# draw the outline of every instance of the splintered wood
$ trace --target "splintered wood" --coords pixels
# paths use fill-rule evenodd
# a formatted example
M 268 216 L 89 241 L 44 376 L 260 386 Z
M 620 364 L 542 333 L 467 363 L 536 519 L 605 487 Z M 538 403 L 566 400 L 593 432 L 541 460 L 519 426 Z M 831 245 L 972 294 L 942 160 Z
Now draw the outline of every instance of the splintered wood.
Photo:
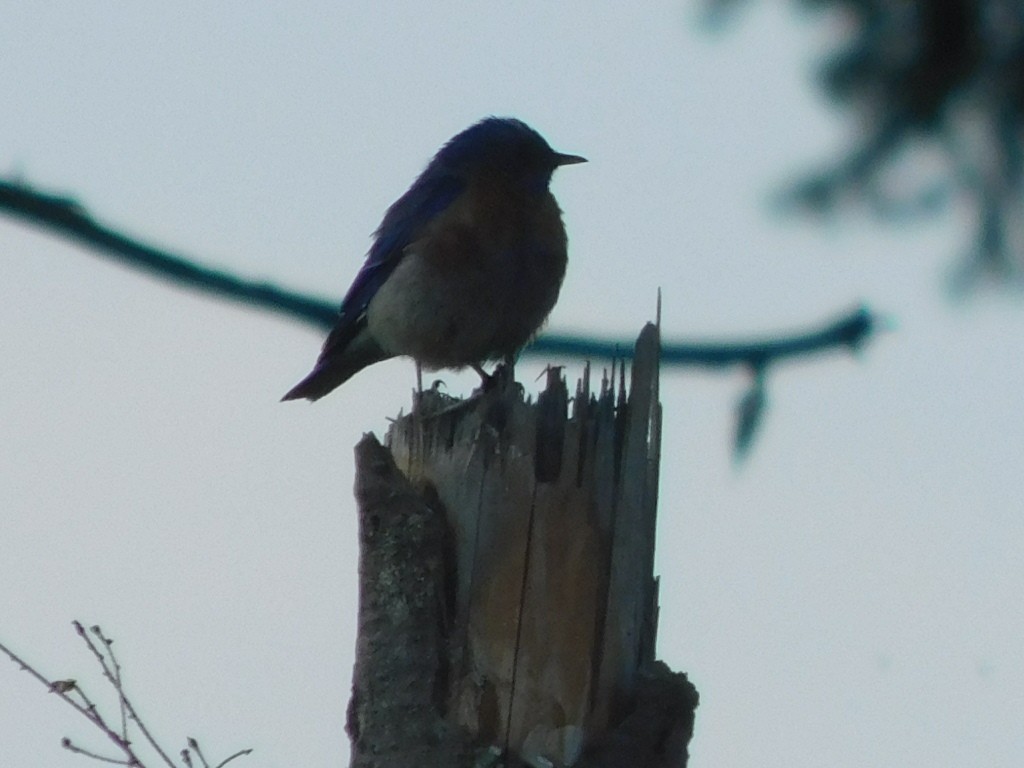
M 624 369 L 612 367 L 593 392 L 589 368 L 570 399 L 560 369 L 549 370 L 545 389 L 536 402 L 524 401 L 515 386 L 499 386 L 469 401 L 454 401 L 435 391 L 424 392 L 413 413 L 394 421 L 385 439 L 397 465 L 432 507 L 443 509 L 448 531 L 448 591 L 444 633 L 448 650 L 441 695 L 446 721 L 470 736 L 476 745 L 498 745 L 535 764 L 571 765 L 635 710 L 642 675 L 654 662 L 657 616 L 657 583 L 653 574 L 661 418 L 658 396 L 659 342 L 657 327 L 648 324 L 639 336 L 626 390 Z

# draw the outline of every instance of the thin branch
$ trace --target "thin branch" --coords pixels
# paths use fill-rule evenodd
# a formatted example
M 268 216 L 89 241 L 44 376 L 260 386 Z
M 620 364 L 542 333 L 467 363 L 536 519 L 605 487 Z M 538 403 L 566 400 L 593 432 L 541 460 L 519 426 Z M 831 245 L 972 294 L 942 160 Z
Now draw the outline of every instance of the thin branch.
M 61 746 L 65 749 L 75 754 L 80 754 L 98 761 L 120 765 L 131 766 L 140 764 L 136 762 L 133 762 L 131 758 L 126 759 L 114 758 L 105 756 L 79 746 L 73 743 L 70 738 L 65 737 L 61 742 Z
M 202 768 L 210 768 L 209 764 L 201 750 L 197 740 L 191 737 L 190 736 L 187 740 L 188 747 L 196 754 L 202 764 Z
M 105 637 L 98 625 L 94 625 L 90 630 L 103 642 L 106 655 L 109 658 L 113 674 L 111 681 L 115 689 L 119 694 L 119 706 L 122 732 L 123 738 L 128 739 L 128 705 L 123 694 L 124 690 L 121 667 L 113 650 L 113 640 Z
M 202 762 L 202 768 L 210 768 L 209 764 L 202 752 L 197 740 L 191 737 L 187 738 L 188 749 L 183 750 L 182 756 L 187 768 L 192 768 L 193 764 L 189 753 L 191 749 Z M 240 750 L 221 761 L 213 768 L 221 768 L 237 758 L 251 754 L 253 750 L 250 748 Z
M 0 652 L 78 711 L 106 735 L 123 753 L 124 759 L 109 757 L 79 746 L 66 737 L 60 742 L 65 749 L 103 762 L 139 768 L 144 768 L 144 764 L 134 751 L 127 732 L 127 719 L 133 721 L 155 752 L 169 768 L 178 768 L 157 742 L 143 722 L 125 693 L 122 682 L 121 666 L 112 650 L 113 640 L 104 635 L 100 627 L 94 624 L 87 632 L 80 622 L 74 620 L 73 625 L 77 634 L 81 637 L 99 664 L 105 677 L 118 694 L 121 711 L 123 736 L 115 732 L 107 723 L 96 706 L 74 679 L 68 679 L 51 681 L 7 647 L 0 642 Z M 188 746 L 202 761 L 204 768 L 210 768 L 195 739 L 188 738 Z M 220 762 L 216 768 L 221 768 L 229 762 L 240 756 L 251 754 L 252 749 L 243 749 Z M 193 768 L 188 748 L 181 752 L 182 761 L 187 768 Z M 97 645 L 90 633 L 102 643 L 102 647 Z M 75 695 L 82 700 L 77 701 L 71 696 Z
M 239 751 L 221 761 L 215 768 L 221 768 L 230 762 L 239 757 L 246 756 L 252 753 L 252 748 L 247 748 Z
M 150 245 L 100 223 L 74 198 L 41 192 L 20 181 L 0 178 L 0 211 L 76 242 L 127 265 L 150 273 L 162 279 L 208 294 L 279 314 L 324 330 L 333 326 L 338 314 L 337 303 L 199 265 L 195 261 Z M 762 366 L 774 361 L 843 348 L 855 348 L 865 343 L 877 327 L 877 319 L 866 307 L 860 307 L 818 329 L 793 335 L 740 342 L 704 343 L 663 341 L 661 364 L 671 366 L 724 367 L 738 365 Z M 602 339 L 587 335 L 547 333 L 534 340 L 523 355 L 556 355 L 594 360 L 631 357 L 633 347 L 632 340 Z
M 129 765 L 143 765 L 132 749 L 130 743 L 110 728 L 106 724 L 86 695 L 80 690 L 74 681 L 50 681 L 33 667 L 22 659 L 5 645 L 0 642 L 0 651 L 9 658 L 23 670 L 40 682 L 51 692 L 67 703 L 91 722 L 98 728 L 124 753 Z M 70 694 L 76 691 L 86 704 L 80 703 L 71 698 Z M 62 743 L 68 748 L 69 740 L 65 739 Z
M 337 315 L 337 308 L 334 303 L 297 293 L 262 282 L 245 279 L 224 271 L 203 267 L 188 259 L 145 243 L 99 223 L 73 198 L 40 192 L 20 182 L 0 179 L 0 208 L 13 216 L 32 223 L 49 232 L 56 233 L 135 268 L 147 271 L 165 280 L 183 285 L 195 290 L 279 313 L 321 327 L 331 327 Z
M 113 650 L 113 639 L 109 640 L 103 637 L 98 626 L 94 626 L 92 631 L 96 632 L 105 643 L 107 653 L 113 666 L 115 681 L 115 686 L 118 691 L 124 691 L 123 685 L 122 670 Z M 123 697 L 119 695 L 119 705 L 121 724 L 121 733 L 126 740 L 128 736 L 128 727 L 127 708 Z
M 878 328 L 880 319 L 865 306 L 860 306 L 810 331 L 737 342 L 663 342 L 661 350 L 662 365 L 720 368 L 736 366 L 765 367 L 770 363 L 843 348 L 854 350 L 861 348 Z M 609 358 L 628 359 L 632 354 L 632 346 L 622 342 L 559 334 L 548 334 L 534 342 L 529 351 L 537 352 L 542 344 L 544 352 L 578 357 L 598 359 Z
M 163 761 L 171 768 L 178 768 L 152 735 L 148 728 L 139 716 L 123 689 L 119 685 L 114 675 L 106 663 L 102 662 L 104 673 L 118 693 L 121 705 L 127 712 L 129 717 L 135 722 L 140 732 Z M 112 663 L 116 666 L 116 662 L 111 651 L 112 640 L 106 638 L 97 624 L 90 628 L 93 634 L 103 642 Z M 96 653 L 97 652 L 92 642 L 84 632 L 80 623 L 74 622 L 76 630 L 85 638 L 91 649 Z
M 109 682 L 116 687 L 116 681 L 109 666 L 105 655 L 101 653 L 87 633 L 83 625 L 75 619 L 72 624 L 76 632 L 85 643 L 97 661 Z

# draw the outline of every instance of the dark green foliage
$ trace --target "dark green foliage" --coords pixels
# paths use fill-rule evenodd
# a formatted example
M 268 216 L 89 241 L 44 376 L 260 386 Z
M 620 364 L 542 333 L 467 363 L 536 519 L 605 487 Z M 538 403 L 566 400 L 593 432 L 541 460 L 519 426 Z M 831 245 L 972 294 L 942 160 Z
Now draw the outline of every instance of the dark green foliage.
M 848 108 L 857 135 L 845 157 L 794 186 L 786 201 L 814 212 L 830 210 L 840 203 L 861 202 L 888 218 L 949 210 L 954 204 L 967 206 L 974 223 L 974 244 L 953 282 L 959 292 L 986 278 L 1006 285 L 1024 279 L 1024 228 L 1020 217 L 1024 115 L 1024 4 L 1018 0 L 801 0 L 801 8 L 831 15 L 845 35 L 818 67 L 819 82 L 830 98 Z M 940 161 L 930 182 L 915 181 L 922 166 L 913 161 L 927 155 Z M 712 17 L 721 17 L 739 5 L 738 0 L 708 0 Z

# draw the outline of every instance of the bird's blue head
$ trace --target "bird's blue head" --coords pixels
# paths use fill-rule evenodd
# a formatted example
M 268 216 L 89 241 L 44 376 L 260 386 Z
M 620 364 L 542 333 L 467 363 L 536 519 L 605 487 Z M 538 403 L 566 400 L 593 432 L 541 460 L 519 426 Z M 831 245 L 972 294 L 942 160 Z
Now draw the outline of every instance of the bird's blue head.
M 519 181 L 528 189 L 542 191 L 546 189 L 554 170 L 559 166 L 584 162 L 585 158 L 555 151 L 539 133 L 521 121 L 513 118 L 489 117 L 473 125 L 455 136 L 437 153 L 432 164 L 458 174 L 488 173 Z

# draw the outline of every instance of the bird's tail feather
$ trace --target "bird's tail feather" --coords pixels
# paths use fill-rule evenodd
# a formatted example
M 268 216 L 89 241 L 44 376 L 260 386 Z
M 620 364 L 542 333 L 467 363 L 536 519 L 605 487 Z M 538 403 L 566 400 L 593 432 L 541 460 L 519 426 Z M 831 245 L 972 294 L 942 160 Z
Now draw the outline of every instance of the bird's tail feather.
M 313 371 L 284 395 L 282 401 L 296 400 L 304 398 L 311 401 L 317 400 L 334 390 L 362 369 L 372 364 L 392 357 L 373 340 L 364 328 L 342 348 L 331 344 L 329 339 Z

